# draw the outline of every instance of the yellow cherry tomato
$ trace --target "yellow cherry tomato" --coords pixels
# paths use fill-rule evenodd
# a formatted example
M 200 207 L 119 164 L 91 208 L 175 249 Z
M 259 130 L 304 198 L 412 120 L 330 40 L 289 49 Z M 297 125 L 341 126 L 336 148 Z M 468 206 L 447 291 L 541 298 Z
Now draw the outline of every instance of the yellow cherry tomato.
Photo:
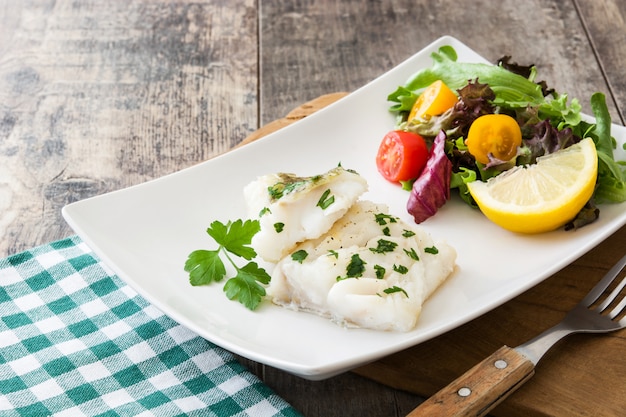
M 417 99 L 412 108 L 408 118 L 409 121 L 415 118 L 420 118 L 424 116 L 435 116 L 443 113 L 454 106 L 458 100 L 458 98 L 454 92 L 444 83 L 440 80 L 437 80 L 427 87 Z
M 478 117 L 470 127 L 465 143 L 471 155 L 479 162 L 483 164 L 489 164 L 489 154 L 498 159 L 504 161 L 508 161 L 516 156 L 518 147 L 521 145 L 522 141 L 521 129 L 515 119 L 507 115 L 501 114 L 489 114 Z

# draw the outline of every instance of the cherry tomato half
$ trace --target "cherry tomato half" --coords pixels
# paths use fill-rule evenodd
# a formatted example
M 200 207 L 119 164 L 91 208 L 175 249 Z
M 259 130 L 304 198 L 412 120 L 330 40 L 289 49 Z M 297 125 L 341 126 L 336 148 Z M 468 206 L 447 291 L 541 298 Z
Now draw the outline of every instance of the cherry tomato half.
M 459 101 L 457 96 L 442 80 L 437 80 L 428 86 L 419 96 L 415 102 L 411 110 L 407 120 L 411 121 L 415 118 L 421 118 L 425 116 L 434 116 L 443 114 L 446 111 L 454 106 Z
M 477 118 L 471 125 L 465 142 L 471 155 L 473 155 L 477 161 L 483 164 L 488 164 L 490 161 L 489 155 L 503 161 L 508 161 L 516 156 L 518 147 L 522 144 L 522 135 L 520 127 L 515 119 L 505 114 L 487 114 Z
M 392 182 L 407 181 L 417 178 L 426 164 L 428 157 L 428 148 L 423 138 L 419 135 L 415 133 L 398 130 L 389 132 L 385 135 L 380 145 L 376 158 L 376 162 L 377 168 L 383 177 Z

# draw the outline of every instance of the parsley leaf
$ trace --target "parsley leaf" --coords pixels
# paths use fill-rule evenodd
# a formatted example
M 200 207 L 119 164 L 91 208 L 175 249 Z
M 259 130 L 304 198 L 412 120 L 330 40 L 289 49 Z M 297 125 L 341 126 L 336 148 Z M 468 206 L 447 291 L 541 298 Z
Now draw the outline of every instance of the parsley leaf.
M 404 249 L 404 252 L 412 259 L 416 261 L 419 261 L 419 257 L 414 248 L 411 248 L 411 250 Z
M 393 266 L 393 270 L 401 274 L 405 274 L 409 271 L 407 267 L 403 265 L 395 265 L 395 263 Z
M 208 284 L 214 281 L 218 282 L 222 280 L 226 273 L 225 267 L 219 256 L 219 250 L 210 251 L 208 250 L 196 250 L 190 254 L 183 269 L 190 274 L 190 283 L 195 286 Z
M 408 294 L 405 290 L 400 287 L 396 286 L 393 286 L 382 291 L 387 294 L 391 294 L 399 292 L 405 293 L 403 294 L 408 298 L 409 298 Z
M 430 247 L 428 247 L 424 248 L 424 252 L 431 254 L 437 254 L 439 253 L 438 249 L 434 246 Z
M 241 268 L 235 264 L 229 255 L 230 253 L 243 258 L 249 261 L 256 256 L 256 252 L 250 245 L 252 238 L 260 229 L 260 224 L 258 220 L 248 220 L 244 221 L 240 219 L 233 222 L 229 221 L 225 224 L 215 220 L 207 230 L 207 234 L 212 237 L 219 246 L 218 250 L 197 250 L 192 252 L 185 263 L 184 270 L 189 273 L 191 286 L 203 285 L 221 281 L 226 275 L 226 269 L 221 254 L 232 264 L 236 272 L 235 276 L 228 279 L 224 287 L 224 291 L 229 299 L 237 300 L 249 309 L 254 310 L 266 294 L 265 289 L 261 284 L 268 284 L 270 280 L 269 274 L 254 262 L 249 262 Z
M 320 198 L 317 204 L 317 206 L 321 207 L 324 210 L 334 203 L 335 199 L 334 195 L 330 195 L 330 189 L 326 189 Z
M 377 264 L 374 266 L 376 277 L 378 279 L 383 279 L 386 271 L 385 268 Z
M 250 260 L 256 256 L 255 250 L 249 246 L 253 237 L 260 229 L 260 223 L 256 220 L 246 220 L 244 223 L 240 218 L 234 222 L 229 221 L 226 225 L 218 221 L 212 222 L 207 232 L 215 241 L 227 251 L 248 260 Z
M 379 239 L 377 242 L 377 247 L 375 248 L 370 248 L 370 251 L 381 254 L 388 252 L 393 252 L 393 250 L 397 247 L 397 243 L 392 241 L 390 241 L 383 239 Z
M 269 284 L 270 277 L 266 271 L 258 266 L 255 262 L 251 262 L 242 267 L 237 270 L 237 275 L 227 281 L 224 287 L 224 291 L 229 299 L 233 300 L 237 300 L 251 310 L 255 309 L 266 294 L 265 288 L 259 285 L 258 282 L 265 284 Z
M 304 250 L 299 250 L 291 254 L 292 261 L 293 260 L 299 262 L 301 265 L 308 255 L 308 253 Z
M 366 263 L 362 260 L 358 254 L 353 254 L 349 263 L 346 269 L 348 278 L 357 278 L 362 276 L 365 270 L 365 265 Z
M 397 218 L 391 215 L 383 213 L 377 213 L 379 214 L 375 214 L 375 220 L 380 226 L 385 225 L 389 223 L 397 223 Z

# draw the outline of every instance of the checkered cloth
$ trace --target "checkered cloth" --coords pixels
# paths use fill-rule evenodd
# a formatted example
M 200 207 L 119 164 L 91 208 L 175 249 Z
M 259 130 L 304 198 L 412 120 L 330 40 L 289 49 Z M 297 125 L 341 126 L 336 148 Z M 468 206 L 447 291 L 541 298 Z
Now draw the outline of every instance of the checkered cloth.
M 295 410 L 237 362 L 233 355 L 203 339 L 170 319 L 123 283 L 101 262 L 79 238 L 71 237 L 0 260 L 0 415 L 5 416 L 220 416 L 301 416 Z

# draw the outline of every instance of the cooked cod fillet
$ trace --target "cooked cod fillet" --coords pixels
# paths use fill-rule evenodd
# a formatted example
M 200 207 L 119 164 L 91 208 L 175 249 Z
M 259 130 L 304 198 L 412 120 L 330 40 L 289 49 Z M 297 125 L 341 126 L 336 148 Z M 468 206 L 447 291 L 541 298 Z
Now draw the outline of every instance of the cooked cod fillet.
M 269 262 L 277 262 L 287 254 L 299 243 L 309 239 L 316 238 L 327 232 L 336 221 L 341 218 L 367 189 L 367 182 L 358 174 L 339 166 L 323 174 L 310 177 L 299 177 L 292 174 L 281 173 L 262 176 L 244 188 L 244 194 L 250 218 L 259 218 L 261 231 L 254 236 L 252 244 L 260 257 Z
M 291 308 L 319 314 L 345 326 L 397 331 L 409 331 L 415 327 L 424 302 L 445 280 L 455 269 L 456 251 L 444 241 L 434 241 L 431 236 L 418 226 L 412 226 L 389 214 L 387 206 L 366 201 L 358 201 L 322 236 L 299 243 L 275 265 L 267 295 L 276 303 Z

